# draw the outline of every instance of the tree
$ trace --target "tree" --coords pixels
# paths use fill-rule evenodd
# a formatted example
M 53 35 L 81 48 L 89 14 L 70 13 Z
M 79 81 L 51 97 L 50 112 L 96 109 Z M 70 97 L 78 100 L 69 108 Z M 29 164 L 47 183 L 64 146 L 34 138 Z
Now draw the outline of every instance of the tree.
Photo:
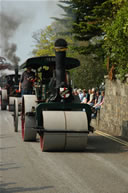
M 103 47 L 104 47 L 106 53 L 106 57 L 108 56 L 110 61 L 109 62 L 109 68 L 114 68 L 116 73 L 121 75 L 121 79 L 123 80 L 128 72 L 128 51 L 127 53 L 128 47 L 128 43 L 127 45 L 128 39 L 128 2 L 124 0 L 115 0 L 117 1 L 112 1 L 113 3 L 113 10 L 112 8 L 113 17 L 112 17 L 108 19 L 106 17 L 106 20 L 102 27 L 105 33 L 104 43 Z
M 74 17 L 74 15 L 72 7 L 69 5 L 71 4 L 69 0 L 60 0 L 58 4 L 58 5 L 62 10 L 63 8 L 63 12 L 65 13 L 61 14 L 61 17 L 60 18 L 54 17 L 51 18 L 53 19 L 62 25 L 60 26 L 63 26 L 63 30 L 62 30 L 58 32 L 62 35 L 67 35 L 71 36 L 72 34 L 72 21 Z
M 98 60 L 92 58 L 91 55 L 86 56 L 82 55 L 78 55 L 78 58 L 80 58 L 81 64 L 81 66 L 73 71 L 73 75 L 71 75 L 75 78 L 73 78 L 75 87 L 84 89 L 82 88 L 89 89 L 93 87 L 98 88 L 99 88 L 101 84 L 104 80 L 104 67 L 101 68 L 101 66 L 98 58 Z
M 47 26 L 46 28 L 34 33 L 33 35 L 33 39 L 34 39 L 36 43 L 35 47 L 37 47 L 33 50 L 33 54 L 37 56 L 53 55 L 54 51 L 54 41 L 56 37 L 56 34 L 51 25 Z
M 89 0 L 70 0 L 70 7 L 72 7 L 75 15 L 73 23 L 73 32 L 76 39 L 84 41 L 87 39 L 88 43 L 82 46 L 74 47 L 74 50 L 77 50 L 81 54 L 93 55 L 96 59 L 98 56 L 100 60 L 102 56 L 101 67 L 103 62 L 103 61 L 108 64 L 110 65 L 109 71 L 113 68 L 115 72 L 120 74 L 122 79 L 127 72 L 128 74 L 128 65 L 127 61 L 128 55 L 127 51 L 128 49 L 126 44 L 128 36 L 127 37 L 128 29 L 128 4 L 127 0 L 95 0 L 97 1 Z

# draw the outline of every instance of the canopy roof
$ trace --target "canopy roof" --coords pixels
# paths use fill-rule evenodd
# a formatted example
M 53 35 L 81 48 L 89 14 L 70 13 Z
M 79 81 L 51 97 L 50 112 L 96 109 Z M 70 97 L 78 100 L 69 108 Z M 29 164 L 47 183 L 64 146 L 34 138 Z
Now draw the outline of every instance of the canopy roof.
M 33 69 L 37 69 L 44 66 L 55 66 L 56 60 L 55 56 L 38 56 L 40 57 L 36 57 L 28 58 L 20 67 L 20 69 L 27 68 L 27 67 L 31 67 Z M 77 67 L 81 65 L 80 64 L 79 60 L 74 58 L 66 57 L 65 60 L 65 69 L 69 70 Z

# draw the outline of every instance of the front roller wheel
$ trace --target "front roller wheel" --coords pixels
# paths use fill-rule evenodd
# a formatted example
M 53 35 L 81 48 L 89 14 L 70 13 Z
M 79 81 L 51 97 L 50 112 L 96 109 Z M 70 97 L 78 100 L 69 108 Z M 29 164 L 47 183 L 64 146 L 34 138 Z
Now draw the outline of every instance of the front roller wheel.
M 17 132 L 18 132 L 18 99 L 16 97 L 14 100 L 14 131 Z
M 29 112 L 31 112 L 33 106 L 34 108 L 36 105 L 36 96 L 34 95 L 24 95 L 22 99 L 22 111 L 21 116 L 22 136 L 23 141 L 36 141 L 36 136 L 37 132 L 38 131 L 34 130 L 34 128 L 36 124 L 35 118 L 34 116 L 30 116 L 26 114 Z
M 50 111 L 42 111 L 42 116 L 44 131 L 43 130 L 41 134 L 40 132 L 40 146 L 42 151 L 84 151 L 87 145 L 88 133 L 88 122 L 86 113 L 82 111 L 52 111 L 48 110 Z

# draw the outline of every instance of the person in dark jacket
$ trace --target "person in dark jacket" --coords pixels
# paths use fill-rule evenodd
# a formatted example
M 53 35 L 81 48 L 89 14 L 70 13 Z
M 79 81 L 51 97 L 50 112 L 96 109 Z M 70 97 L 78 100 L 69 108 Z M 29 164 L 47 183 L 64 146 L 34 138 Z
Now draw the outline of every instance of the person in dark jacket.
M 35 78 L 35 73 L 30 69 L 32 68 L 28 67 L 27 70 L 25 70 L 21 76 L 19 84 L 19 92 L 21 92 L 21 95 L 28 94 L 32 94 L 33 90 L 33 82 Z

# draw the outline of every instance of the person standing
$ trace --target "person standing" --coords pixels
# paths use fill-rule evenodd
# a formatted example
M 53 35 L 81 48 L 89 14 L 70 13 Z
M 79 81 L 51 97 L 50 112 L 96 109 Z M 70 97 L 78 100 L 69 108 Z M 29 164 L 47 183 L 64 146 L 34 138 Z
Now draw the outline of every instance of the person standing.
M 32 94 L 33 90 L 33 82 L 35 78 L 35 74 L 31 69 L 31 67 L 28 67 L 27 70 L 25 70 L 21 76 L 19 83 L 19 92 L 21 92 L 21 96 L 25 94 Z

